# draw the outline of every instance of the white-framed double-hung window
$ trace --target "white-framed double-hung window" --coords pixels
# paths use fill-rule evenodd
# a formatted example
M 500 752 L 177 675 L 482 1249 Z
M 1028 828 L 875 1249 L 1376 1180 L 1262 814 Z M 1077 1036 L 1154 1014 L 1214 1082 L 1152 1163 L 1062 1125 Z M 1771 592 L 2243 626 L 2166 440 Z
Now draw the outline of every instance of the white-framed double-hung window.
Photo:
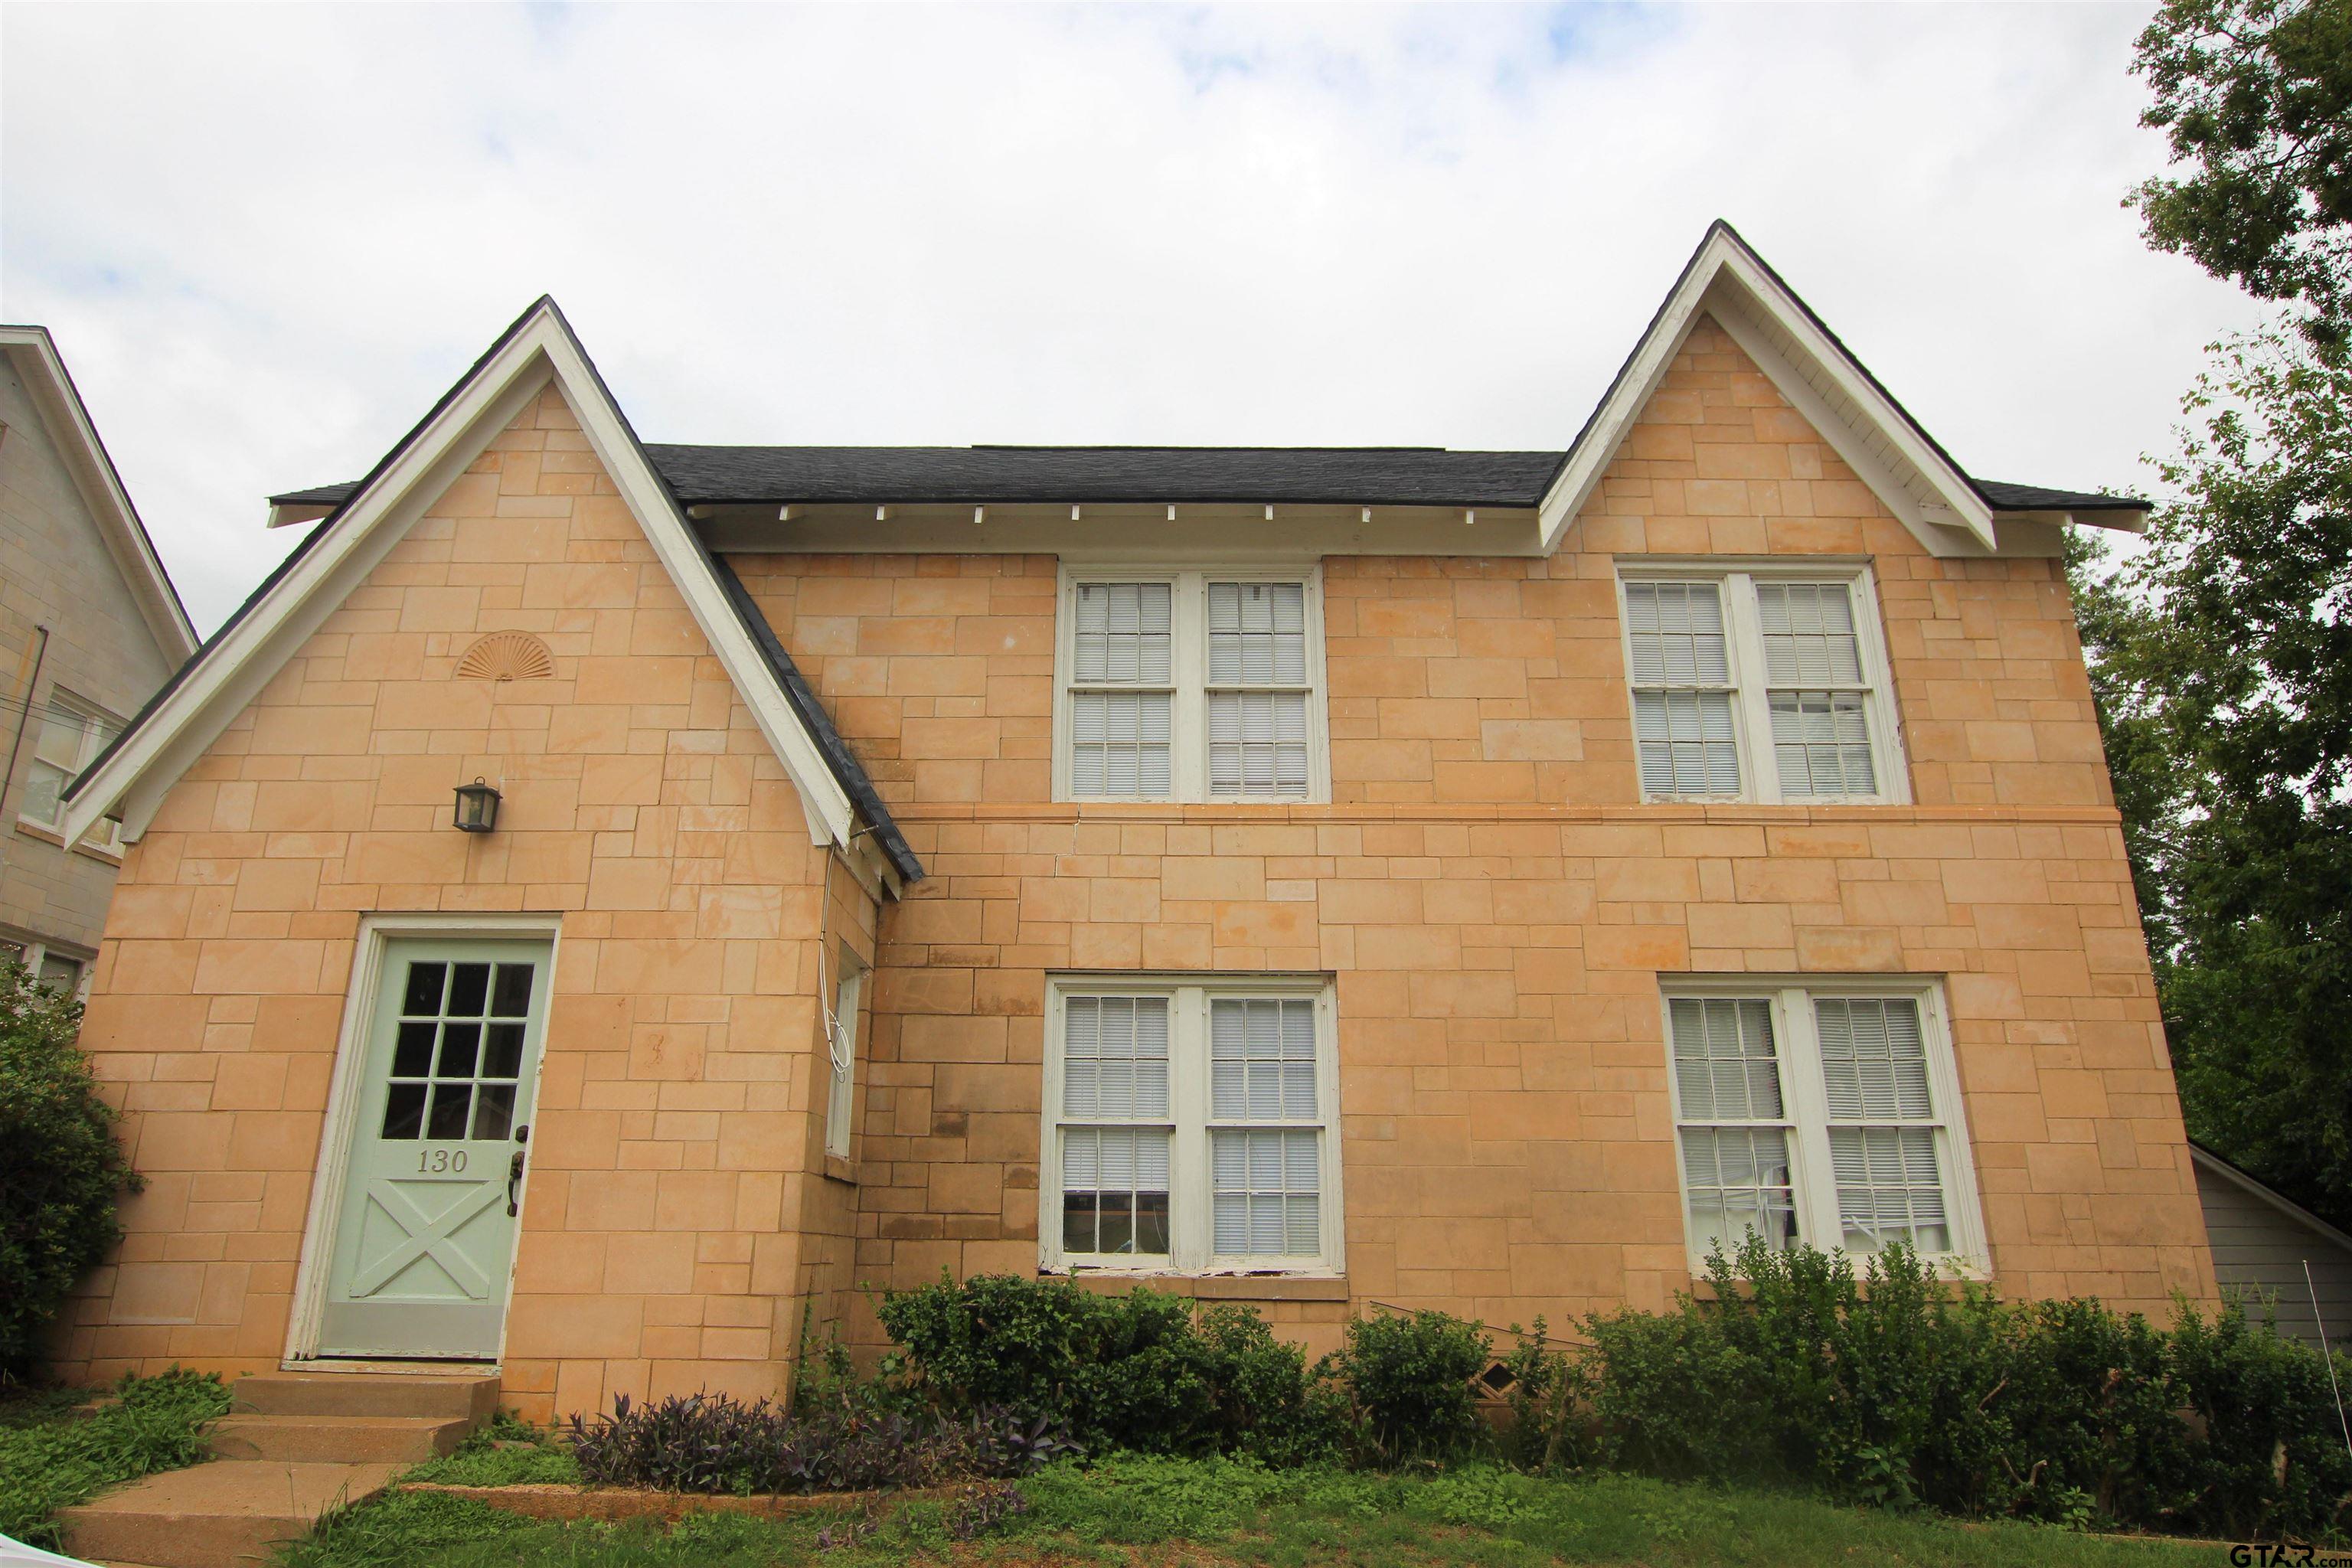
M 1311 569 L 1206 571 L 1114 568 L 1064 571 L 1057 644 L 1055 789 L 1061 799 L 1235 801 L 1328 800 L 1329 790 L 1318 573 Z
M 1811 980 L 1780 984 L 1739 980 L 1685 982 L 1666 989 L 1665 1025 L 1689 1248 L 1696 1265 L 1717 1246 L 1731 1252 L 1753 1231 L 1776 1249 L 1800 1243 L 1857 1254 L 1875 1253 L 1899 1240 L 1949 1268 L 1980 1268 L 1984 1258 L 1981 1222 L 1946 1018 L 1937 989 L 1918 984 Z
M 1049 984 L 1040 1261 L 1048 1270 L 1337 1272 L 1340 1255 L 1338 1087 L 1329 984 L 1323 976 L 1111 977 L 1058 976 Z
M 121 721 L 100 706 L 54 688 L 41 714 L 19 805 L 19 820 L 53 834 L 63 827 L 62 795 L 69 783 L 94 761 L 122 727 Z M 89 847 L 112 852 L 121 849 L 115 824 L 104 820 L 91 830 L 84 841 Z
M 1864 566 L 1759 565 L 1733 570 L 1642 563 L 1621 568 L 1622 611 L 1640 788 L 1646 798 L 1903 803 L 1909 797 L 1872 574 Z

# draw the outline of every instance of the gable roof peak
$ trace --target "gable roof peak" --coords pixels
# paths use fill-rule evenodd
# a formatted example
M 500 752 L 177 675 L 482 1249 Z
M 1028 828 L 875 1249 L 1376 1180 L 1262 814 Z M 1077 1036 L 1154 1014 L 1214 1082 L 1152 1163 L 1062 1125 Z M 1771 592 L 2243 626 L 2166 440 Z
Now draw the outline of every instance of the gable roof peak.
M 257 591 L 66 791 L 66 836 L 77 840 L 105 816 L 120 816 L 127 838 L 138 838 L 166 792 L 333 609 L 342 603 L 457 476 L 551 383 L 559 391 L 800 795 L 814 840 L 851 851 L 859 837 L 857 815 L 887 816 L 877 795 L 854 800 L 832 751 L 821 740 L 718 577 L 716 565 L 552 298 L 543 294 L 531 303 L 408 432 L 295 548 Z M 875 835 L 889 849 L 894 875 L 909 881 L 922 871 L 894 829 Z
M 1689 331 L 1702 315 L 1714 319 L 1898 519 L 1936 555 L 1990 554 L 1999 550 L 1994 502 L 1726 218 L 1713 220 L 1559 467 L 1540 509 L 1543 544 L 1553 550 L 1587 501 Z

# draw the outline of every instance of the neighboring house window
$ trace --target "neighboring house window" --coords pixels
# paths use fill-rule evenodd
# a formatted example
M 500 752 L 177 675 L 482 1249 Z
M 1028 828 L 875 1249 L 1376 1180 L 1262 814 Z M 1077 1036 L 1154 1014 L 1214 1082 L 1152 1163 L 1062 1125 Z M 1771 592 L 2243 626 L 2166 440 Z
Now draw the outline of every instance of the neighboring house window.
M 1336 1270 L 1339 1258 L 1338 1098 L 1330 994 L 1323 979 L 1237 978 L 1112 981 L 1076 976 L 1054 983 L 1049 1025 L 1041 1252 L 1047 1268 Z
M 829 1078 L 824 1142 L 827 1153 L 843 1158 L 849 1157 L 855 1113 L 855 1090 L 857 1025 L 866 972 L 845 955 L 840 959 L 840 973 L 827 1024 Z
M 1640 786 L 1645 798 L 1897 802 L 1908 797 L 1871 575 L 1861 568 L 1701 571 L 1639 566 L 1622 576 L 1623 626 Z
M 1315 573 L 1108 571 L 1067 575 L 1063 598 L 1056 767 L 1060 798 L 1222 801 L 1328 799 L 1327 727 L 1319 675 L 1322 662 L 1319 584 Z
M 1694 1258 L 1738 1247 L 1751 1230 L 1777 1249 L 1799 1243 L 1865 1255 L 1906 1240 L 1922 1255 L 1971 1263 L 1983 1257 L 1976 1196 L 1949 1042 L 1937 997 L 1930 989 L 1813 981 L 1801 986 L 1713 985 L 1668 992 L 1666 1026 L 1690 1248 Z
M 62 828 L 62 794 L 73 778 L 90 763 L 121 728 L 121 721 L 96 706 L 53 689 L 34 747 L 20 807 L 20 819 L 54 831 Z M 119 847 L 115 825 L 106 821 L 92 830 L 84 842 L 110 850 Z
M 55 948 L 40 939 L 0 935 L 0 962 L 12 962 L 24 967 L 36 984 L 53 992 L 80 994 L 86 987 L 89 966 L 84 960 Z

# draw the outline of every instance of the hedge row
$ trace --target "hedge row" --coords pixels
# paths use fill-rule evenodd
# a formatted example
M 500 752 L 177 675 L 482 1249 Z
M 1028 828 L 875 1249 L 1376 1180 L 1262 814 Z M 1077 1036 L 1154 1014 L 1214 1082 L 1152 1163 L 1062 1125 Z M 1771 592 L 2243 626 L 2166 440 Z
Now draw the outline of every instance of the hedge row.
M 1667 1314 L 1622 1310 L 1588 1317 L 1576 1344 L 1512 1330 L 1504 1348 L 1513 1419 L 1497 1433 L 1478 1418 L 1479 1378 L 1497 1359 L 1486 1329 L 1438 1312 L 1353 1319 L 1341 1349 L 1313 1365 L 1245 1308 L 1204 1307 L 1146 1288 L 1111 1296 L 1057 1282 L 994 1275 L 887 1294 L 882 1324 L 901 1347 L 866 1397 L 915 1402 L 937 1410 L 1020 1409 L 1049 1421 L 1090 1452 L 1248 1455 L 1272 1464 L 1337 1461 L 1379 1466 L 1491 1451 L 1530 1468 L 1601 1467 L 1657 1476 L 1802 1489 L 1844 1501 L 2242 1540 L 2352 1538 L 2352 1468 L 2325 1361 L 2228 1305 L 2211 1316 L 2181 1302 L 2168 1329 L 2084 1300 L 2014 1304 L 1939 1279 L 1907 1251 L 1892 1251 L 1858 1276 L 1845 1256 L 1749 1243 Z M 2352 1385 L 2352 1358 L 2337 1356 L 2339 1379 Z

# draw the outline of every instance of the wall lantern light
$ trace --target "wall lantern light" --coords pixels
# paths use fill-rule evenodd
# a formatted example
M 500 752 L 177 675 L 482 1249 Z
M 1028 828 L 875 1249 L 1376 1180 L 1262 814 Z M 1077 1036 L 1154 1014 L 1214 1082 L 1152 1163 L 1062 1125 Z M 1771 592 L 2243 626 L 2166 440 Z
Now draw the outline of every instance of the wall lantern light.
M 472 784 L 457 785 L 454 824 L 459 830 L 471 833 L 489 833 L 495 828 L 501 795 L 499 791 L 478 776 Z

